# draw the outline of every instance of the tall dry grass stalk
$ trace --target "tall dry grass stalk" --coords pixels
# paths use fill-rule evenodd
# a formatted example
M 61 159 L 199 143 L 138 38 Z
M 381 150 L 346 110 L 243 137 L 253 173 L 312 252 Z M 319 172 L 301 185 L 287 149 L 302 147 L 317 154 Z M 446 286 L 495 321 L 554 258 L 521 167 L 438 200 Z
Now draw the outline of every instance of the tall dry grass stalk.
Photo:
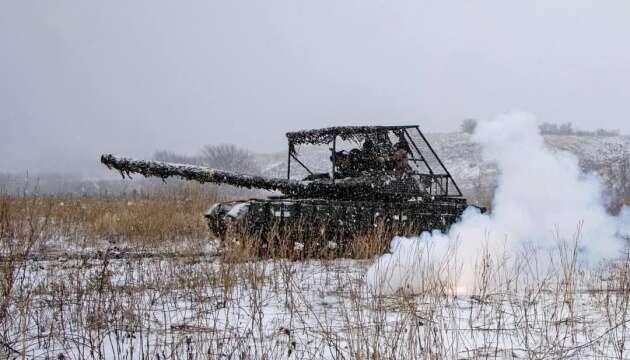
M 183 192 L 104 198 L 86 197 L 0 196 L 1 285 L 0 312 L 0 356 L 9 358 L 118 359 L 227 359 L 326 358 L 335 359 L 560 358 L 628 358 L 630 314 L 630 255 L 600 266 L 596 272 L 582 265 L 579 249 L 579 236 L 560 243 L 552 252 L 529 247 L 500 253 L 481 248 L 469 284 L 473 291 L 465 295 L 457 293 L 458 273 L 450 270 L 457 253 L 415 267 L 423 284 L 419 291 L 384 295 L 367 286 L 364 276 L 372 258 L 386 249 L 393 234 L 381 226 L 347 241 L 346 247 L 329 246 L 328 242 L 299 245 L 299 228 L 289 237 L 277 230 L 266 244 L 241 229 L 233 229 L 220 256 L 212 257 L 200 255 L 118 258 L 114 243 L 126 242 L 142 248 L 158 247 L 166 241 L 185 254 L 190 244 L 186 239 L 198 237 L 208 242 L 207 231 L 200 214 L 218 197 L 193 190 Z M 39 258 L 35 255 L 55 250 L 55 243 L 86 244 L 101 251 L 97 257 Z M 175 212 L 183 212 L 190 215 L 179 219 Z
M 202 215 L 205 210 L 216 202 L 234 199 L 215 192 L 204 191 L 201 187 L 185 185 L 175 189 L 114 196 L 72 196 L 26 195 L 17 196 L 0 194 L 0 215 L 3 219 L 0 228 L 6 238 L 11 226 L 23 228 L 16 220 L 20 211 L 39 212 L 39 219 L 46 219 L 48 226 L 44 241 L 38 245 L 45 247 L 60 242 L 72 244 L 78 247 L 102 247 L 103 243 L 140 248 L 154 249 L 166 245 L 176 245 L 181 242 L 208 241 L 208 229 Z M 23 227 L 30 230 L 31 225 Z

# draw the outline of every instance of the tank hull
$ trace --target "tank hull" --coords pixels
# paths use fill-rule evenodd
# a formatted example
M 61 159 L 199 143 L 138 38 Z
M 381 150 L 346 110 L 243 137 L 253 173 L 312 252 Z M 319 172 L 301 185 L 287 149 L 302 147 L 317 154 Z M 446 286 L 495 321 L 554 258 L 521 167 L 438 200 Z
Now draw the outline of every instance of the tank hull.
M 219 203 L 210 208 L 204 215 L 211 232 L 223 240 L 229 229 L 237 228 L 265 243 L 272 236 L 290 236 L 292 241 L 309 242 L 318 242 L 344 244 L 355 235 L 369 231 L 380 225 L 395 233 L 418 234 L 424 231 L 439 230 L 445 232 L 456 222 L 467 207 L 465 199 L 448 198 L 429 202 L 413 201 L 389 202 L 352 201 L 309 199 L 258 199 Z

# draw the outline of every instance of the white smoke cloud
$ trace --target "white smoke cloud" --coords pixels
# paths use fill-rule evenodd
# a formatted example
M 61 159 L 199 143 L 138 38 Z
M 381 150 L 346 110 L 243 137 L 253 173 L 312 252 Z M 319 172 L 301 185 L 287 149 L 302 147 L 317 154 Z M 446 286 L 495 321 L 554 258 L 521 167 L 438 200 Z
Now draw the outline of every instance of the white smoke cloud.
M 444 260 L 449 258 L 449 252 L 456 243 L 458 260 L 463 268 L 461 281 L 470 281 L 470 274 L 482 247 L 497 253 L 505 249 L 514 249 L 526 243 L 542 250 L 557 248 L 558 240 L 574 239 L 579 228 L 580 253 L 590 261 L 619 256 L 623 243 L 619 237 L 619 232 L 629 233 L 630 227 L 630 210 L 624 209 L 618 219 L 608 214 L 602 201 L 600 180 L 594 175 L 581 173 L 576 157 L 566 152 L 552 152 L 546 147 L 538 129 L 535 117 L 524 113 L 504 114 L 491 121 L 480 122 L 472 139 L 482 146 L 484 160 L 497 163 L 499 176 L 491 214 L 482 214 L 475 208 L 467 209 L 458 223 L 454 224 L 446 235 L 435 231 L 431 234 L 425 233 L 416 238 L 395 238 L 391 246 L 391 254 L 382 255 L 368 271 L 367 280 L 370 286 L 384 293 L 390 293 L 403 289 L 422 291 L 423 285 L 419 269 L 427 270 L 439 266 L 454 272 L 456 266 L 451 259 L 445 266 Z

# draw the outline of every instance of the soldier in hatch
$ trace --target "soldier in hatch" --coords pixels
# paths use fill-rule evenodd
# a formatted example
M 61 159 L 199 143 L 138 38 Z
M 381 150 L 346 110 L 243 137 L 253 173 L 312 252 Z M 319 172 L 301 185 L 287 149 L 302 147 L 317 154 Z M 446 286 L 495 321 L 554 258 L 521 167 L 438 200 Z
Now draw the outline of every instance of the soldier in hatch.
M 389 167 L 393 170 L 394 174 L 399 177 L 403 176 L 407 171 L 409 166 L 408 163 L 408 155 L 410 151 L 409 146 L 406 140 L 402 136 L 396 146 L 395 144 L 394 150 L 388 159 L 390 163 Z
M 406 140 L 402 136 L 395 146 L 392 146 L 388 139 L 377 137 L 378 143 L 389 150 L 383 154 L 379 154 L 372 139 L 366 137 L 361 149 L 353 149 L 348 152 L 344 151 L 339 151 L 335 153 L 335 160 L 338 173 L 340 178 L 349 177 L 356 177 L 366 173 L 383 172 L 391 172 L 400 177 L 406 173 L 408 169 L 408 160 L 409 146 Z M 390 146 L 383 146 L 386 144 Z
M 367 136 L 359 153 L 358 161 L 361 171 L 366 172 L 371 172 L 375 171 L 379 169 L 379 158 L 376 152 L 374 144 L 372 140 Z

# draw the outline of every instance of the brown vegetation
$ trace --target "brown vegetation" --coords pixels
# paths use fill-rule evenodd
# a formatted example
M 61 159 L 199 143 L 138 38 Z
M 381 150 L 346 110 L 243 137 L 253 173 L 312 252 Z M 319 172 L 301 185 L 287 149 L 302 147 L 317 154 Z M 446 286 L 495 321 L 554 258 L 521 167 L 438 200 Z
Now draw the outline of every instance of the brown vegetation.
M 104 240 L 114 243 L 122 241 L 145 247 L 158 246 L 165 243 L 186 240 L 207 238 L 207 227 L 202 216 L 203 212 L 214 203 L 228 199 L 225 195 L 204 191 L 198 186 L 187 186 L 173 190 L 114 196 L 76 196 L 26 195 L 13 196 L 5 195 L 0 196 L 0 213 L 4 227 L 13 231 L 17 227 L 23 227 L 21 222 L 31 218 L 46 219 L 47 230 L 58 236 L 76 237 L 80 235 L 85 239 L 97 241 Z
M 192 238 L 209 242 L 201 212 L 221 197 L 194 187 L 169 192 L 110 197 L 0 196 L 0 292 L 0 357 L 19 358 L 38 357 L 112 359 L 145 358 L 236 358 L 240 359 L 283 358 L 340 358 L 373 359 L 419 358 L 627 358 L 630 345 L 630 258 L 592 273 L 579 264 L 578 241 L 568 242 L 551 255 L 526 248 L 519 254 L 494 254 L 482 250 L 469 294 L 458 294 L 456 273 L 442 273 L 440 261 L 451 263 L 452 259 L 438 259 L 435 268 L 419 266 L 425 286 L 423 293 L 384 295 L 366 285 L 364 274 L 371 261 L 319 256 L 317 260 L 292 261 L 284 255 L 294 253 L 296 244 L 275 236 L 271 259 L 257 260 L 259 242 L 235 230 L 220 257 L 189 255 L 180 257 L 116 258 L 111 245 L 123 242 L 142 248 L 158 248 L 166 242 L 185 254 Z M 385 250 L 392 234 L 377 226 L 375 231 L 355 237 L 348 246 L 353 257 L 369 259 Z M 103 251 L 98 257 L 23 260 L 33 254 L 49 251 L 56 241 L 66 246 L 91 247 Z M 540 265 L 548 260 L 549 268 Z

